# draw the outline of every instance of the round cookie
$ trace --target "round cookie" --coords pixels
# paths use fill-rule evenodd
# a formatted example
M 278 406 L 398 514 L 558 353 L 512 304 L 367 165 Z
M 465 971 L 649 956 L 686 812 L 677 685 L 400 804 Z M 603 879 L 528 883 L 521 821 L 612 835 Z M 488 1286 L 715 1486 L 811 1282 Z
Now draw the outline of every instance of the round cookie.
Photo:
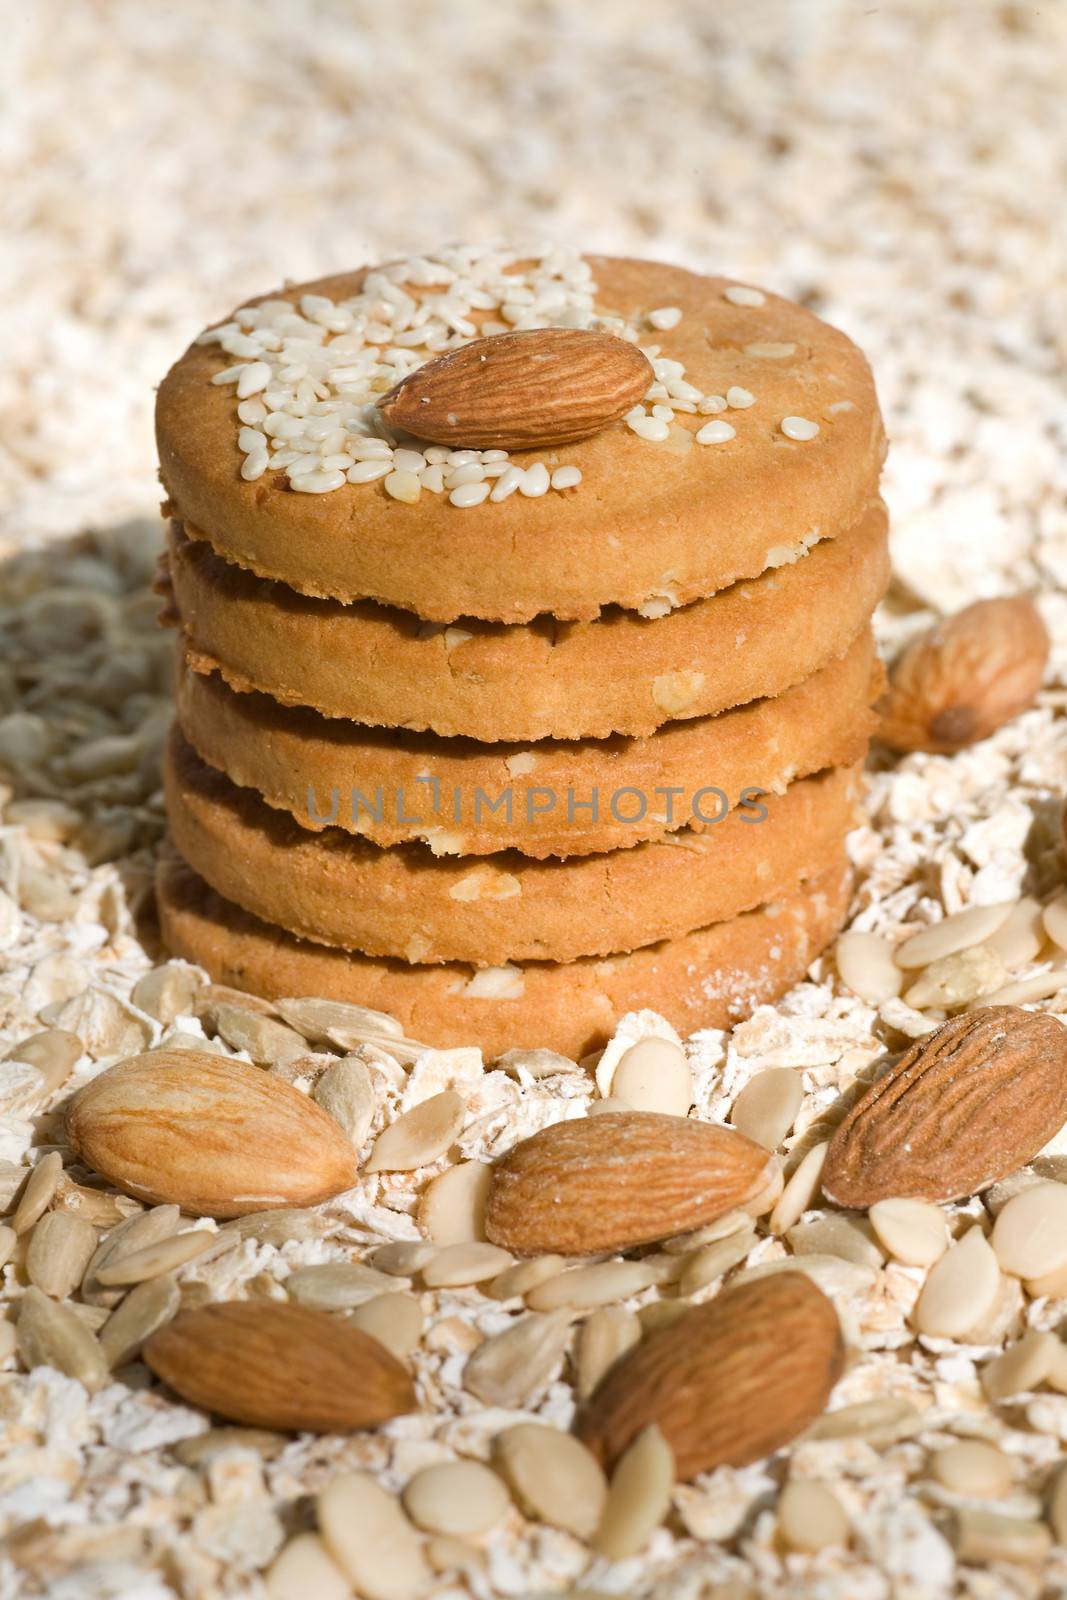
M 517 465 L 576 466 L 583 476 L 577 488 L 459 508 L 446 495 L 423 491 L 415 505 L 392 499 L 380 482 L 342 485 L 326 493 L 295 493 L 281 469 L 244 482 L 234 384 L 211 382 L 232 360 L 214 343 L 195 343 L 165 377 L 158 394 L 157 433 L 162 479 L 176 515 L 232 561 L 308 594 L 348 600 L 370 599 L 446 623 L 462 616 L 521 623 L 545 612 L 567 619 L 591 619 L 607 605 L 636 609 L 670 596 L 677 605 L 711 594 L 855 525 L 874 496 L 886 445 L 868 362 L 847 337 L 794 303 L 672 266 L 626 258 L 589 257 L 597 312 L 624 318 L 644 346 L 681 365 L 694 394 L 739 399 L 716 417 L 677 411 L 663 443 L 640 437 L 622 420 L 577 443 L 515 454 Z M 367 269 L 279 290 L 271 299 L 299 304 L 307 294 L 341 302 L 359 292 Z M 736 433 L 724 443 L 694 444 L 694 434 L 711 420 L 727 420 Z M 782 421 L 794 416 L 819 427 L 815 437 L 791 437 Z M 415 300 L 442 292 L 420 267 L 421 282 L 404 286 Z M 343 399 L 351 371 L 342 357 L 340 388 L 326 383 L 320 400 Z M 473 312 L 466 326 L 502 328 L 491 307 Z M 560 279 L 562 310 L 572 290 Z M 321 303 L 311 315 L 329 320 Z
M 796 782 L 781 796 L 768 796 L 754 808 L 738 808 L 701 834 L 683 831 L 621 851 L 541 862 L 511 851 L 473 862 L 459 857 L 436 858 L 420 844 L 380 848 L 334 828 L 312 833 L 201 762 L 175 727 L 164 756 L 164 786 L 171 832 L 180 854 L 218 892 L 256 915 L 299 936 L 359 952 L 425 964 L 457 960 L 488 967 L 516 960 L 568 960 L 624 952 L 733 917 L 781 894 L 823 871 L 854 822 L 860 769 L 844 768 Z
M 851 532 L 820 543 L 797 562 L 650 621 L 616 610 L 593 622 L 558 623 L 545 617 L 525 626 L 467 621 L 463 627 L 440 629 L 403 612 L 364 603 L 351 606 L 302 596 L 280 584 L 254 577 L 173 529 L 169 550 L 170 583 L 196 668 L 217 669 L 234 689 L 259 689 L 284 704 L 308 705 L 331 717 L 486 741 L 601 738 L 617 733 L 644 737 L 669 720 L 711 715 L 757 698 L 777 695 L 844 654 L 868 620 L 889 579 L 885 508 L 878 502 Z
M 586 959 L 567 964 L 540 963 L 476 972 L 461 966 L 415 966 L 354 955 L 302 941 L 273 928 L 219 897 L 172 851 L 164 851 L 157 870 L 157 895 L 163 939 L 172 954 L 203 966 L 214 980 L 263 997 L 316 996 L 359 1004 L 394 1015 L 411 1037 L 441 1048 L 478 1044 L 490 1060 L 513 1048 L 549 1048 L 576 1059 L 604 1045 L 625 1012 L 650 1007 L 666 1015 L 683 1035 L 700 1028 L 727 1028 L 789 990 L 839 930 L 847 913 L 852 873 L 843 855 L 821 876 L 795 895 L 727 922 L 611 960 Z
M 320 819 L 382 845 L 426 841 L 435 854 L 480 855 L 512 848 L 536 859 L 626 848 L 684 826 L 698 827 L 692 799 L 705 790 L 699 809 L 712 809 L 711 785 L 736 806 L 744 789 L 760 788 L 777 794 L 798 777 L 861 760 L 877 720 L 871 709 L 885 678 L 868 628 L 856 638 L 846 654 L 776 698 L 756 700 L 715 717 L 669 722 L 647 738 L 499 745 L 359 726 L 300 707 L 284 707 L 261 693 L 234 693 L 217 674 L 191 671 L 180 649 L 175 700 L 183 732 L 203 759 L 310 828 Z M 611 815 L 611 798 L 628 788 L 649 799 L 642 816 L 621 822 Z

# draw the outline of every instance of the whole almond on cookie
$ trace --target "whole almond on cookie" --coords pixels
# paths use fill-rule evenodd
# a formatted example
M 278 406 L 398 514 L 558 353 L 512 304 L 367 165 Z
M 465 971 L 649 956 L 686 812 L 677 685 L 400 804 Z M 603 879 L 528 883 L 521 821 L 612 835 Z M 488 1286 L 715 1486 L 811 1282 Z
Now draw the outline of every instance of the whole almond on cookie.
M 878 708 L 882 718 L 878 737 L 895 750 L 952 753 L 985 738 L 1030 706 L 1041 687 L 1049 652 L 1049 636 L 1034 602 L 1022 596 L 981 601 L 969 606 L 912 640 L 889 670 L 889 687 Z
M 1029 1162 L 1067 1122 L 1067 1028 L 1053 1016 L 999 1005 L 967 1012 L 918 1040 L 894 1066 L 868 1089 L 833 1133 L 820 1179 L 824 1194 L 842 1206 L 865 1208 L 893 1196 L 941 1201 L 970 1196 Z
M 153 1372 L 187 1402 L 243 1425 L 286 1431 L 344 1432 L 372 1427 L 417 1408 L 410 1373 L 382 1344 L 345 1319 L 298 1306 L 236 1300 L 185 1312 L 147 1339 L 142 1355 Z
M 788 1443 L 821 1414 L 844 1365 L 844 1344 L 837 1316 L 829 1299 L 800 1271 L 773 1274 L 728 1290 L 652 1334 L 613 1365 L 578 1415 L 575 1432 L 608 1471 L 651 1423 L 659 1428 L 674 1457 L 678 1479 L 683 1482 L 723 1464 L 739 1467 L 761 1459 Z
M 622 416 L 643 397 L 655 377 L 649 362 L 637 347 L 613 335 L 577 329 L 545 328 L 500 334 L 476 340 L 423 364 L 385 395 L 378 408 L 388 426 L 440 444 L 516 449 L 565 443 L 591 435 Z
M 75 1154 L 118 1188 L 146 1202 L 178 1204 L 187 1214 L 230 1217 L 275 1207 L 301 1207 L 316 1204 L 353 1186 L 357 1170 L 353 1146 L 339 1125 L 313 1102 L 281 1079 L 245 1063 L 205 1052 L 165 1049 L 133 1057 L 103 1072 L 75 1096 L 67 1115 L 68 1138 Z
M 490 1240 L 524 1256 L 545 1253 L 576 1255 L 625 1249 L 699 1228 L 757 1195 L 776 1165 L 765 1149 L 731 1129 L 701 1121 L 657 1113 L 609 1112 L 553 1124 L 518 1144 L 494 1166 L 486 1207 L 485 1228 Z

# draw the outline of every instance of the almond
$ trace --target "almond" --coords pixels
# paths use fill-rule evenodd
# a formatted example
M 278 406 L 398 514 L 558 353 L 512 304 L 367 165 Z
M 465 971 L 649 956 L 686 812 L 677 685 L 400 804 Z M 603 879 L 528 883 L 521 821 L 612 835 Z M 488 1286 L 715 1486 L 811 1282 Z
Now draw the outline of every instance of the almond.
M 546 328 L 495 335 L 473 341 L 423 364 L 379 401 L 379 411 L 390 427 L 442 445 L 520 449 L 560 444 L 587 437 L 622 417 L 646 392 L 655 378 L 649 361 L 636 346 L 612 335 L 578 329 Z
M 409 1372 L 378 1341 L 343 1319 L 302 1307 L 258 1301 L 232 1301 L 185 1312 L 149 1337 L 142 1355 L 153 1372 L 188 1403 L 240 1424 L 283 1431 L 343 1432 L 369 1428 L 417 1408 Z
M 823 1193 L 842 1206 L 865 1208 L 894 1197 L 944 1201 L 970 1196 L 1029 1162 L 1067 1122 L 1067 1028 L 1053 1016 L 1006 1006 L 991 1006 L 967 1012 L 921 1038 L 855 1104 L 832 1136 L 822 1173 Z
M 186 1214 L 230 1217 L 269 1208 L 313 1205 L 351 1187 L 357 1178 L 353 1146 L 337 1122 L 305 1096 L 278 1077 L 237 1060 L 190 1050 L 159 1050 L 126 1060 L 99 1075 L 74 1098 L 66 1121 L 71 1147 L 86 1163 L 120 1189 L 146 1202 L 177 1204 Z
M 1049 651 L 1049 636 L 1035 604 L 1024 596 L 976 602 L 938 624 L 908 644 L 889 671 L 889 689 L 879 706 L 882 719 L 879 738 L 898 751 L 954 752 L 985 738 L 1030 706 L 1042 684 Z
M 774 1160 L 765 1149 L 734 1131 L 718 1125 L 659 1113 L 612 1112 L 553 1124 L 515 1146 L 494 1168 L 486 1209 L 487 1238 L 521 1255 L 555 1252 L 571 1256 L 621 1250 L 699 1228 L 747 1200 L 765 1185 Z
M 612 1366 L 577 1418 L 576 1434 L 609 1471 L 644 1430 L 655 1423 L 672 1451 L 679 1481 L 686 1481 L 723 1464 L 738 1467 L 760 1460 L 784 1446 L 821 1414 L 844 1365 L 844 1344 L 836 1313 L 829 1299 L 802 1273 L 784 1272 L 729 1289 L 651 1335 Z

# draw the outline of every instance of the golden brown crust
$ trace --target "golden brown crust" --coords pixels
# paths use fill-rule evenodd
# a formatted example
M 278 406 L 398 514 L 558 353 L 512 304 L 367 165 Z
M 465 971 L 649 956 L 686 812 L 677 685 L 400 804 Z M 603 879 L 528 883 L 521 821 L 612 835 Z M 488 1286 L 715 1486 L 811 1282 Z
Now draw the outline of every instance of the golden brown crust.
M 706 392 L 723 394 L 733 384 L 755 393 L 756 405 L 734 416 L 738 436 L 726 445 L 678 449 L 641 440 L 621 422 L 557 451 L 517 454 L 519 464 L 552 456 L 580 467 L 584 480 L 576 491 L 457 510 L 443 497 L 424 494 L 415 506 L 391 500 L 380 484 L 349 486 L 320 496 L 295 493 L 280 472 L 242 482 L 233 390 L 209 382 L 225 361 L 217 347 L 193 345 L 164 378 L 157 403 L 157 435 L 163 483 L 178 515 L 232 561 L 312 595 L 374 600 L 444 622 L 466 615 L 519 623 L 545 612 L 568 619 L 591 619 L 608 604 L 635 609 L 668 587 L 683 604 L 765 571 L 773 549 L 797 547 L 814 535 L 829 539 L 856 523 L 874 496 L 885 448 L 872 377 L 864 356 L 845 336 L 796 305 L 770 294 L 759 308 L 732 305 L 722 294 L 729 281 L 651 262 L 591 257 L 600 307 L 639 319 L 656 306 L 678 306 L 684 314 L 676 329 L 647 335 Z M 290 300 L 310 291 L 340 298 L 358 291 L 362 271 L 277 291 Z M 784 437 L 778 424 L 791 413 L 819 422 L 818 438 L 799 444 Z M 793 346 L 790 354 L 753 355 L 750 346 Z M 679 415 L 679 426 L 692 433 L 707 419 Z
M 157 892 L 164 939 L 172 953 L 205 967 L 215 981 L 266 997 L 314 995 L 357 1003 L 393 1014 L 412 1037 L 440 1047 L 478 1044 L 490 1059 L 511 1048 L 549 1047 L 575 1059 L 605 1044 L 622 1014 L 649 1005 L 667 1016 L 683 1034 L 704 1027 L 728 1027 L 789 989 L 839 930 L 847 911 L 852 874 L 843 858 L 798 894 L 725 923 L 612 960 L 587 959 L 568 964 L 534 963 L 508 976 L 512 998 L 480 997 L 471 969 L 459 966 L 415 966 L 354 955 L 305 942 L 274 929 L 213 893 L 174 852 L 164 851 L 157 872 Z
M 172 836 L 183 857 L 214 889 L 256 915 L 297 935 L 362 953 L 424 963 L 459 961 L 490 967 L 518 960 L 566 960 L 631 950 L 729 918 L 788 892 L 826 868 L 855 819 L 859 769 L 846 768 L 796 782 L 781 796 L 762 800 L 763 812 L 740 808 L 700 835 L 684 831 L 626 850 L 542 863 L 509 851 L 473 863 L 463 857 L 436 858 L 420 844 L 383 849 L 333 828 L 312 833 L 201 762 L 175 727 L 165 753 L 164 784 Z
M 351 606 L 309 598 L 245 572 L 174 530 L 170 545 L 170 577 L 196 669 L 218 669 L 233 688 L 262 690 L 286 705 L 309 705 L 332 717 L 483 741 L 600 738 L 616 733 L 645 737 L 668 720 L 711 715 L 757 698 L 775 696 L 843 655 L 867 621 L 888 580 L 887 523 L 880 502 L 846 535 L 819 543 L 802 560 L 651 621 L 616 611 L 595 622 L 556 624 L 549 618 L 518 626 L 468 621 L 461 630 L 427 628 L 410 614 L 365 603 Z
M 261 693 L 235 694 L 217 674 L 189 670 L 180 648 L 175 699 L 182 730 L 203 759 L 308 827 L 318 815 L 381 846 L 421 840 L 439 854 L 481 855 L 510 848 L 537 859 L 627 848 L 693 823 L 693 796 L 712 785 L 737 805 L 743 789 L 756 787 L 780 794 L 788 783 L 828 767 L 850 765 L 862 758 L 876 721 L 871 705 L 881 691 L 884 676 L 869 628 L 859 635 L 844 656 L 776 698 L 759 700 L 714 717 L 668 723 L 647 738 L 493 745 L 394 730 L 369 729 L 297 707 L 284 707 Z M 629 787 L 650 801 L 642 819 L 621 823 L 611 816 L 610 798 Z M 510 822 L 500 795 L 513 796 Z

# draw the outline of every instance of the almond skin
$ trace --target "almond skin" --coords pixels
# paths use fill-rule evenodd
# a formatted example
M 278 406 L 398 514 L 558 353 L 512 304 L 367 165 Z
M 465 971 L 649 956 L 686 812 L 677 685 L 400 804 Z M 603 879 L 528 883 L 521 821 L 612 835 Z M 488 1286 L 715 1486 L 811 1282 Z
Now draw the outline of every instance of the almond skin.
M 587 437 L 622 417 L 647 391 L 654 377 L 649 361 L 636 346 L 609 334 L 575 329 L 546 328 L 495 335 L 473 341 L 423 364 L 381 399 L 378 410 L 390 427 L 439 444 L 485 448 L 523 449 L 560 444 Z
M 147 1339 L 142 1355 L 153 1372 L 187 1402 L 239 1424 L 283 1431 L 345 1432 L 372 1427 L 417 1408 L 411 1376 L 382 1344 L 344 1319 L 302 1307 L 262 1302 L 232 1301 L 185 1312 Z
M 609 1472 L 642 1430 L 655 1423 L 672 1450 L 680 1482 L 723 1465 L 738 1467 L 763 1459 L 789 1442 L 821 1414 L 844 1365 L 844 1344 L 837 1316 L 829 1300 L 803 1272 L 784 1271 L 727 1290 L 650 1335 L 613 1365 L 577 1417 L 575 1433 Z
M 102 1073 L 74 1097 L 66 1120 L 71 1149 L 90 1167 L 125 1192 L 150 1203 L 175 1203 L 187 1214 L 228 1218 L 270 1208 L 311 1206 L 351 1187 L 358 1175 L 353 1147 L 338 1123 L 301 1092 L 262 1069 L 206 1052 L 158 1050 L 128 1059 Z
M 984 739 L 1030 706 L 1041 687 L 1049 652 L 1049 636 L 1035 604 L 1024 596 L 976 602 L 911 641 L 890 669 L 888 690 L 878 707 L 882 719 L 878 737 L 894 750 L 952 753 Z
M 766 1150 L 730 1128 L 660 1113 L 606 1112 L 600 1115 L 552 1124 L 516 1146 L 494 1166 L 484 1221 L 488 1239 L 521 1255 L 555 1253 L 571 1256 L 626 1249 L 699 1228 L 758 1194 L 776 1165 Z
M 833 1133 L 820 1181 L 825 1195 L 844 1207 L 865 1208 L 892 1197 L 946 1201 L 970 1196 L 1029 1162 L 1067 1122 L 1067 1028 L 1053 1016 L 1008 1006 L 980 1008 L 957 1017 L 917 1041 L 895 1065 L 866 1091 Z

